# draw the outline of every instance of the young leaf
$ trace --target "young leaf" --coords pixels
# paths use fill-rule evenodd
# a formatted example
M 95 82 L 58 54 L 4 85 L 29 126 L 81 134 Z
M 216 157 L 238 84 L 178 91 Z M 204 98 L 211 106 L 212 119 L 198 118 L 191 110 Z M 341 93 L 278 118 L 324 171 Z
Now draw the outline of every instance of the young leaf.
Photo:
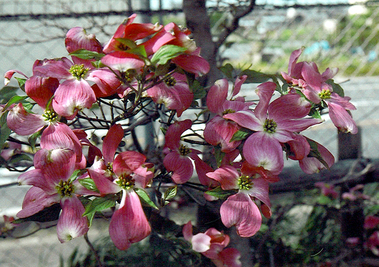
M 177 192 L 177 186 L 175 186 L 168 188 L 164 193 L 163 198 L 164 200 L 168 200 L 174 198 L 176 196 Z
M 92 201 L 85 205 L 85 211 L 82 216 L 87 216 L 89 222 L 89 226 L 93 225 L 92 224 L 92 221 L 96 212 L 100 212 L 104 210 L 115 206 L 115 201 L 114 196 L 110 195 L 108 196 L 96 198 Z
M 6 109 L 12 105 L 12 104 L 21 102 L 27 98 L 29 97 L 27 96 L 20 96 L 16 95 L 14 96 L 9 100 L 4 108 L 5 109 Z
M 10 86 L 6 86 L 0 89 L 0 104 L 5 104 L 13 97 L 17 95 L 17 91 L 18 89 L 19 88 Z
M 317 144 L 316 142 L 312 140 L 307 138 L 307 140 L 310 145 L 311 150 L 308 156 L 309 157 L 314 157 L 320 161 L 327 169 L 330 169 L 329 165 L 327 163 L 323 158 L 321 154 L 318 150 Z
M 176 57 L 181 54 L 187 50 L 187 48 L 177 46 L 173 45 L 163 45 L 163 46 L 159 48 L 159 49 L 153 56 L 151 60 L 151 62 L 155 65 L 163 65 L 167 63 L 170 60 Z
M 326 81 L 326 83 L 332 86 L 333 92 L 337 93 L 339 96 L 344 97 L 344 91 L 343 89 L 340 85 L 335 83 L 333 79 L 330 79 Z
M 136 188 L 134 189 L 137 194 L 142 202 L 155 209 L 159 210 L 159 209 L 156 205 L 150 198 L 146 191 L 140 188 Z
M 228 63 L 223 66 L 219 68 L 220 70 L 229 80 L 233 80 L 234 78 L 234 70 L 233 66 L 229 63 Z
M 97 187 L 96 186 L 94 182 L 91 178 L 86 178 L 82 179 L 78 179 L 79 183 L 87 189 L 95 192 L 99 192 Z M 82 170 L 76 170 L 71 177 L 73 177 L 75 179 L 78 175 L 82 173 Z
M 231 195 L 236 194 L 237 190 L 223 190 L 220 186 L 211 190 L 204 192 L 209 195 L 220 199 L 224 199 Z
M 252 132 L 250 130 L 243 128 L 242 128 L 235 133 L 230 141 L 230 142 L 234 141 L 238 141 L 246 139 L 249 135 L 251 135 Z
M 273 76 L 265 74 L 264 73 L 248 69 L 241 72 L 240 76 L 245 75 L 247 75 L 247 79 L 246 79 L 245 83 L 262 83 L 268 81 Z
M 2 149 L 4 144 L 9 136 L 11 132 L 12 131 L 8 128 L 7 124 L 3 124 L 0 129 L 0 152 Z
M 96 52 L 95 51 L 91 51 L 84 49 L 80 49 L 75 51 L 69 54 L 72 56 L 74 56 L 79 58 L 89 60 L 87 59 L 91 59 L 100 60 L 103 56 L 104 58 L 105 54 Z
M 199 99 L 201 99 L 205 97 L 207 93 L 206 92 L 204 88 L 204 87 L 201 86 L 199 81 L 195 80 L 194 80 L 190 87 L 190 88 L 194 95 L 194 100 Z

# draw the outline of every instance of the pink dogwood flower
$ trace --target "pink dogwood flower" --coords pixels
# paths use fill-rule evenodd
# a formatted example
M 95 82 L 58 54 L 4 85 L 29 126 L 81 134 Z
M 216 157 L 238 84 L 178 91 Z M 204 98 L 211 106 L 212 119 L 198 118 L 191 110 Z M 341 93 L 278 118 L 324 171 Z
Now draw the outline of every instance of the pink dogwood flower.
M 237 233 L 242 237 L 249 237 L 255 235 L 261 227 L 262 219 L 261 213 L 256 203 L 256 202 L 261 203 L 261 209 L 264 216 L 268 218 L 271 217 L 270 201 L 268 193 L 269 188 L 269 184 L 268 180 L 257 172 L 248 163 L 244 162 L 243 167 L 239 170 L 232 166 L 228 165 L 222 166 L 214 171 L 207 173 L 208 177 L 219 182 L 223 190 L 238 190 L 238 192 L 228 197 L 226 201 L 223 202 L 220 209 L 221 220 L 226 227 L 236 226 Z
M 210 259 L 216 266 L 220 266 L 240 267 L 241 263 L 239 259 L 241 255 L 237 249 L 231 248 L 225 248 L 229 245 L 230 240 L 229 236 L 221 232 L 214 228 L 210 228 L 204 233 L 199 233 L 193 236 L 192 225 L 190 220 L 183 228 L 183 237 L 192 244 L 192 249 L 195 251 L 200 253 Z
M 199 179 L 202 184 L 208 184 L 208 179 L 205 175 L 204 170 L 208 170 L 211 168 L 199 158 L 200 151 L 190 148 L 184 145 L 180 142 L 182 134 L 192 126 L 192 121 L 188 119 L 183 121 L 178 121 L 171 125 L 168 129 L 165 136 L 165 144 L 164 153 L 166 154 L 163 163 L 166 169 L 173 172 L 171 177 L 174 182 L 178 184 L 182 184 L 186 182 L 190 179 L 192 175 L 194 170 L 192 160 L 194 161 L 197 172 Z
M 243 149 L 243 155 L 250 164 L 254 166 L 261 166 L 276 175 L 282 171 L 284 164 L 282 144 L 295 139 L 294 133 L 302 131 L 313 125 L 320 123 L 322 120 L 304 118 L 309 112 L 311 107 L 310 103 L 304 100 L 300 95 L 293 93 L 281 96 L 270 103 L 270 100 L 276 88 L 276 84 L 272 82 L 266 82 L 258 86 L 257 93 L 260 99 L 254 111 L 241 111 L 224 115 L 224 118 L 234 121 L 243 127 L 251 130 L 255 132 L 246 139 Z
M 233 113 L 244 110 L 246 111 L 252 103 L 245 102 L 244 98 L 240 97 L 233 100 L 227 100 L 228 92 L 228 82 L 226 79 L 222 79 L 215 82 L 215 83 L 210 89 L 207 96 L 207 107 L 211 112 L 216 114 L 211 120 L 207 122 L 203 135 L 205 140 L 210 144 L 214 146 L 221 145 L 221 151 L 227 153 L 233 151 L 242 141 L 231 141 L 234 135 L 241 127 L 236 122 L 223 118 L 224 114 Z M 247 79 L 247 75 L 236 80 L 232 97 L 234 97 L 238 92 L 243 82 Z
M 180 117 L 185 110 L 189 108 L 193 100 L 194 96 L 190 89 L 185 75 L 177 73 L 175 73 L 170 76 L 166 78 L 161 82 L 157 84 L 146 90 L 146 94 L 153 99 L 154 102 L 159 104 L 163 103 L 169 109 L 177 111 L 177 115 Z
M 358 129 L 354 121 L 348 111 L 357 109 L 350 101 L 351 97 L 341 96 L 334 92 L 332 86 L 326 82 L 335 76 L 338 70 L 339 69 L 332 69 L 328 68 L 321 74 L 318 69 L 317 65 L 313 62 L 296 62 L 302 53 L 302 49 L 299 49 L 292 52 L 289 63 L 288 74 L 283 72 L 282 73 L 283 78 L 293 85 L 298 86 L 303 94 L 312 102 L 318 104 L 321 102 L 325 103 L 329 109 L 329 116 L 335 126 L 340 130 L 346 132 L 357 133 Z
M 62 243 L 84 234 L 88 231 L 88 225 L 87 218 L 82 216 L 85 210 L 77 195 L 96 195 L 96 193 L 84 188 L 76 177 L 71 177 L 75 169 L 76 163 L 76 155 L 74 151 L 70 149 L 54 149 L 50 150 L 42 149 L 35 154 L 34 161 L 35 169 L 24 173 L 18 177 L 19 183 L 25 185 L 32 185 L 25 196 L 22 206 L 22 210 L 17 213 L 17 217 L 22 218 L 28 217 L 56 203 L 60 203 L 62 210 L 58 221 L 57 228 L 58 238 Z
M 102 195 L 123 192 L 119 206 L 112 216 L 109 228 L 109 234 L 114 244 L 121 250 L 125 250 L 129 248 L 132 243 L 139 242 L 150 234 L 151 228 L 142 207 L 139 197 L 134 190 L 140 188 L 146 188 L 150 183 L 154 175 L 151 169 L 153 164 L 145 163 L 146 157 L 138 152 L 132 151 L 121 152 L 115 158 L 114 156 L 117 148 L 124 135 L 122 127 L 116 123 L 110 129 L 103 142 L 103 159 L 97 159 L 94 164 L 88 171 L 91 177 Z

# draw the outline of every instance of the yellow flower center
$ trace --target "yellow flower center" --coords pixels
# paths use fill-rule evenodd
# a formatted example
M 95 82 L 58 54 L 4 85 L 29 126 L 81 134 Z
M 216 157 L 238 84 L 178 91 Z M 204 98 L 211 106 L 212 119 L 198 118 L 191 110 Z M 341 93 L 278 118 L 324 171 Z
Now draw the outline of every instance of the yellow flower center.
M 56 187 L 58 193 L 62 198 L 65 197 L 71 197 L 71 196 L 74 192 L 74 187 L 71 181 L 62 181 L 62 179 Z
M 187 146 L 181 144 L 179 148 L 179 151 L 180 155 L 185 156 L 186 156 L 191 152 L 191 148 L 190 150 Z
M 330 99 L 331 97 L 331 91 L 327 89 L 321 89 L 323 90 L 319 93 L 319 97 L 324 100 L 326 99 Z
M 270 119 L 266 119 L 264 124 L 263 127 L 264 131 L 268 133 L 275 133 L 277 126 L 276 122 L 274 120 Z
M 135 180 L 133 179 L 131 175 L 121 175 L 117 181 L 115 182 L 122 188 L 128 190 L 133 188 L 135 184 Z
M 238 182 L 238 186 L 240 190 L 250 190 L 253 186 L 253 182 L 251 177 L 244 175 L 243 175 L 239 177 Z
M 85 68 L 84 65 L 84 64 L 79 65 L 75 64 L 69 70 L 69 71 L 73 76 L 74 77 L 78 80 L 79 80 L 85 77 L 85 76 L 89 70 L 89 68 Z

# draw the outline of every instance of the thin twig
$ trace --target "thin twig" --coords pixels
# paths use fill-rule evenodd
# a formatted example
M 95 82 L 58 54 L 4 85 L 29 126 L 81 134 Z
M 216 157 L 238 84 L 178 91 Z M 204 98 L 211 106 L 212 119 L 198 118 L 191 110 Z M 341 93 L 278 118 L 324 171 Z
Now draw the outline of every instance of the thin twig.
M 92 244 L 89 240 L 88 235 L 86 232 L 84 235 L 84 238 L 91 251 L 93 252 L 99 267 L 103 267 L 102 263 L 98 254 L 96 250 Z

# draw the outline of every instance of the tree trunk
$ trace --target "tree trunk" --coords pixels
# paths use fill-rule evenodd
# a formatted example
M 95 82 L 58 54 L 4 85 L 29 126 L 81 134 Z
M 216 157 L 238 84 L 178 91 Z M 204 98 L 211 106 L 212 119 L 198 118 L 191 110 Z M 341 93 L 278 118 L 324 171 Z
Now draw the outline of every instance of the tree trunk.
M 217 58 L 217 51 L 214 43 L 212 39 L 210 24 L 210 20 L 207 12 L 206 5 L 206 0 L 183 0 L 183 10 L 185 15 L 187 28 L 192 32 L 193 36 L 192 36 L 195 41 L 197 46 L 201 48 L 201 56 L 209 62 L 210 66 L 210 71 L 207 75 L 203 77 L 202 84 L 204 86 L 211 85 L 215 81 L 221 77 L 221 74 L 217 67 L 216 56 Z

